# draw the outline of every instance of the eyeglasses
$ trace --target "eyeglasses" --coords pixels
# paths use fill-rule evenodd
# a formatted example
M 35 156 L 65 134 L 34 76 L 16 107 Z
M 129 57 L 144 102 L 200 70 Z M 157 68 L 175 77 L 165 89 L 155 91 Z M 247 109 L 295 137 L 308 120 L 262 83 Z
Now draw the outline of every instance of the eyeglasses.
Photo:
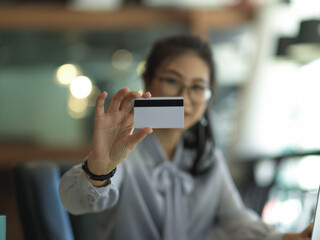
M 212 92 L 210 88 L 199 85 L 201 84 L 196 84 L 188 87 L 179 82 L 179 81 L 169 77 L 157 77 L 157 78 L 161 83 L 162 90 L 163 94 L 167 95 L 168 96 L 180 96 L 184 89 L 187 89 L 187 92 L 190 99 L 194 104 L 201 104 L 206 102 L 211 98 L 212 94 Z

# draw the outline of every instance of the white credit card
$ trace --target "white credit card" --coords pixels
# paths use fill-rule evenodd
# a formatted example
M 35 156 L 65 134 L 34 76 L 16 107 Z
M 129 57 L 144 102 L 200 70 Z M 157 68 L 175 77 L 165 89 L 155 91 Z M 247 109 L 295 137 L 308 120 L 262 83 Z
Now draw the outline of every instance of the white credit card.
M 146 127 L 157 128 L 184 128 L 184 97 L 155 97 L 153 98 L 140 98 L 134 100 L 134 128 L 142 128 Z

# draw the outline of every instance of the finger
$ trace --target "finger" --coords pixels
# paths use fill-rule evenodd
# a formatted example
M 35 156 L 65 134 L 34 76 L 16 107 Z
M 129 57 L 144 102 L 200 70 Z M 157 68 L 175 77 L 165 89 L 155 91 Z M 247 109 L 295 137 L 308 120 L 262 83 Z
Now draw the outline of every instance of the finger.
M 134 126 L 134 108 L 132 107 L 127 114 L 127 117 L 123 119 L 122 124 L 125 126 L 129 126 L 132 130 Z
M 124 98 L 122 101 L 120 108 L 120 111 L 128 111 L 131 105 L 133 100 L 141 97 L 141 95 L 137 92 L 129 92 Z
M 134 107 L 132 107 L 129 112 L 129 116 L 130 115 L 134 116 Z
M 128 149 L 131 151 L 133 150 L 136 145 L 146 137 L 146 135 L 147 135 L 153 132 L 152 128 L 148 127 L 141 129 L 132 135 L 129 136 L 126 144 Z
M 151 93 L 149 92 L 147 92 L 141 95 L 143 96 L 140 97 L 145 98 L 151 98 Z M 132 107 L 129 112 L 129 115 L 134 115 L 134 107 Z
M 122 101 L 126 94 L 130 91 L 129 88 L 124 88 L 120 90 L 113 96 L 113 97 L 110 103 L 109 110 L 107 111 L 119 111 L 120 106 Z
M 127 127 L 131 129 L 133 129 L 134 125 L 134 121 L 133 106 L 129 111 L 128 113 L 127 111 L 126 117 L 123 118 L 121 123 L 122 125 Z
M 104 91 L 105 92 L 103 92 L 97 97 L 96 104 L 95 112 L 97 117 L 103 116 L 105 112 L 104 111 L 104 107 L 105 99 L 107 98 L 108 94 L 108 93 Z
M 151 93 L 149 92 L 144 92 L 146 93 L 142 94 L 142 97 L 145 98 L 150 98 L 151 97 Z
M 143 98 L 150 98 L 151 97 L 151 93 L 149 92 L 145 92 L 147 93 L 144 93 L 140 96 Z M 131 108 L 129 111 L 129 115 L 133 115 L 134 113 L 134 108 L 135 107 L 131 106 L 131 102 L 130 104 Z

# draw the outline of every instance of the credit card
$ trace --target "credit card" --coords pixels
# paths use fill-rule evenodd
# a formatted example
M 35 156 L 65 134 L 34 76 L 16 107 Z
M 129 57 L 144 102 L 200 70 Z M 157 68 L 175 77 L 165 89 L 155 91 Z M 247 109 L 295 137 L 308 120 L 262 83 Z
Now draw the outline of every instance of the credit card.
M 146 127 L 157 128 L 184 128 L 184 101 L 183 97 L 155 97 L 153 98 L 140 98 L 134 100 L 134 128 L 142 128 Z

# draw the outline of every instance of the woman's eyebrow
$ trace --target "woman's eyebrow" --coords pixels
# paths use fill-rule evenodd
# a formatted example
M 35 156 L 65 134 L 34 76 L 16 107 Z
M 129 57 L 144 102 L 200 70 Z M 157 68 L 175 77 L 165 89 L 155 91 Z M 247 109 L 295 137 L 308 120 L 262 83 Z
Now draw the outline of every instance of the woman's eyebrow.
M 191 81 L 195 82 L 208 83 L 208 81 L 207 81 L 202 78 L 196 78 Z
M 183 75 L 177 71 L 172 69 L 167 69 L 169 70 L 165 70 L 164 73 L 167 74 L 171 74 L 176 76 L 180 78 L 183 78 Z M 204 79 L 200 77 L 197 77 L 191 80 L 194 82 L 200 82 L 206 84 L 209 82 Z
M 164 73 L 176 75 L 176 76 L 181 78 L 184 76 L 178 72 L 174 70 L 168 69 L 169 70 L 165 70 Z

